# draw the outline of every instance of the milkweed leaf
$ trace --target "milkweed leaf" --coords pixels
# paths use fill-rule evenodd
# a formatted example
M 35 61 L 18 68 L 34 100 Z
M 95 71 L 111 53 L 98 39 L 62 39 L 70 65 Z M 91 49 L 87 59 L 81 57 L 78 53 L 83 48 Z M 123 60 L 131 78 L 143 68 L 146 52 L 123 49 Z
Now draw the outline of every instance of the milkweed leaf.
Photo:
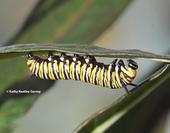
M 88 54 L 91 55 L 98 57 L 102 57 L 119 58 L 140 58 L 144 59 L 157 61 L 162 62 L 170 63 L 170 55 L 160 55 L 149 52 L 147 52 L 140 50 L 135 49 L 129 50 L 118 50 L 102 48 L 94 45 L 82 44 L 81 45 L 75 44 L 50 44 L 44 45 L 46 44 L 41 45 L 35 44 L 18 44 L 20 45 L 15 45 L 0 47 L 0 57 L 4 57 L 11 56 L 27 55 L 28 52 L 38 52 L 42 53 L 51 51 L 54 52 L 59 53 L 63 52 L 70 53 L 76 53 L 82 55 Z M 5 56 L 2 55 L 4 54 Z

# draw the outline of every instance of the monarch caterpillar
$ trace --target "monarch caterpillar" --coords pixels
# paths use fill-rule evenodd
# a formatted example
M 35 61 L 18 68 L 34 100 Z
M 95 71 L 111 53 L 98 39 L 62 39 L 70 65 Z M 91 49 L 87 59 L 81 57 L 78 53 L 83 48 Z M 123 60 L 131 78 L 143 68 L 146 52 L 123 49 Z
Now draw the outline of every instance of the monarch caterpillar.
M 77 54 L 72 55 L 74 56 L 69 56 L 62 52 L 60 56 L 54 55 L 50 52 L 47 59 L 44 59 L 38 56 L 35 56 L 31 53 L 28 54 L 27 64 L 32 74 L 42 79 L 56 80 L 60 79 L 73 80 L 80 80 L 80 81 L 89 83 L 97 85 L 104 87 L 107 87 L 115 89 L 118 88 L 124 88 L 128 94 L 129 92 L 126 85 L 129 85 L 136 86 L 132 82 L 136 76 L 136 74 L 138 67 L 137 63 L 135 62 L 131 59 L 127 60 L 128 64 L 129 65 L 124 64 L 123 60 L 119 60 L 117 59 L 113 60 L 110 64 L 106 64 L 99 62 L 96 61 L 95 57 L 89 55 L 85 56 L 81 56 Z

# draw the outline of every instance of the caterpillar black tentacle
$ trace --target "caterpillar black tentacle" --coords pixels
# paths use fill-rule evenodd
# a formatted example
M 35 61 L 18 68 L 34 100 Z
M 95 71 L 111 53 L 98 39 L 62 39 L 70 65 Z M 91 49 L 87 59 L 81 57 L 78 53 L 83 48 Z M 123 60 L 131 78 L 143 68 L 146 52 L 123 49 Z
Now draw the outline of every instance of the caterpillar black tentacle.
M 136 86 L 132 82 L 136 76 L 137 71 L 138 67 L 137 63 L 131 59 L 127 60 L 128 64 L 129 65 L 124 64 L 123 60 L 119 60 L 117 59 L 113 60 L 110 64 L 106 64 L 99 62 L 97 62 L 95 57 L 89 55 L 85 56 L 81 56 L 77 54 L 72 55 L 74 56 L 69 56 L 62 52 L 60 56 L 54 55 L 50 52 L 47 59 L 44 59 L 38 56 L 33 55 L 30 51 L 28 54 L 27 64 L 32 74 L 42 79 L 57 80 L 61 79 L 72 80 L 80 80 L 80 81 L 89 83 L 97 85 L 114 89 L 120 88 L 124 88 L 128 94 L 127 84 L 128 85 Z

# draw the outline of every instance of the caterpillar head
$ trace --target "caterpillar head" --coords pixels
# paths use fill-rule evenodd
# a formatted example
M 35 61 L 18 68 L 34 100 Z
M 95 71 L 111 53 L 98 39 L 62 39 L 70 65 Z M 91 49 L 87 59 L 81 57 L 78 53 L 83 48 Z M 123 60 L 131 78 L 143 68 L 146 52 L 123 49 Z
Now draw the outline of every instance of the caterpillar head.
M 129 59 L 128 61 L 127 59 L 128 65 L 128 66 L 134 70 L 138 69 L 138 66 L 136 62 L 131 59 Z

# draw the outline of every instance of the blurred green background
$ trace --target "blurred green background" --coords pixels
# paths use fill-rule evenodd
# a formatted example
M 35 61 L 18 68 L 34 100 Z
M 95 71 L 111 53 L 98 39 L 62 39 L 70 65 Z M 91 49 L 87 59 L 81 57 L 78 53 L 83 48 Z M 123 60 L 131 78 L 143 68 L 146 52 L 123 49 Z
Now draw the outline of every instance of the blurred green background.
M 89 0 L 85 1 L 81 0 L 63 0 L 65 1 L 59 0 L 46 2 L 35 0 L 25 1 L 27 0 L 5 0 L 0 0 L 0 45 L 4 45 L 5 42 L 26 43 L 84 43 L 95 44 L 99 46 L 111 49 L 139 49 L 160 54 L 165 54 L 169 52 L 170 48 L 169 42 L 170 28 L 170 18 L 169 14 L 170 10 L 170 2 L 165 0 L 149 0 L 127 1 L 123 0 L 119 1 L 107 0 L 109 1 L 99 0 Z M 110 104 L 125 93 L 123 89 L 117 90 L 105 89 L 101 87 L 74 81 L 58 81 L 45 93 L 42 94 L 27 113 L 22 117 L 16 121 L 14 121 L 14 133 L 28 133 L 65 132 L 70 132 L 80 124 L 80 123 L 98 110 Z M 140 67 L 135 83 L 139 83 L 153 71 L 159 64 L 154 62 L 141 60 L 136 60 Z M 166 127 L 160 131 L 162 132 L 170 132 L 169 123 L 166 116 L 162 121 L 162 127 Z M 30 76 L 25 64 L 24 63 L 25 58 L 24 56 L 21 71 L 24 71 L 21 77 L 24 78 Z M 106 59 L 98 58 L 98 60 L 108 63 L 113 59 Z M 11 65 L 9 69 L 13 69 Z

